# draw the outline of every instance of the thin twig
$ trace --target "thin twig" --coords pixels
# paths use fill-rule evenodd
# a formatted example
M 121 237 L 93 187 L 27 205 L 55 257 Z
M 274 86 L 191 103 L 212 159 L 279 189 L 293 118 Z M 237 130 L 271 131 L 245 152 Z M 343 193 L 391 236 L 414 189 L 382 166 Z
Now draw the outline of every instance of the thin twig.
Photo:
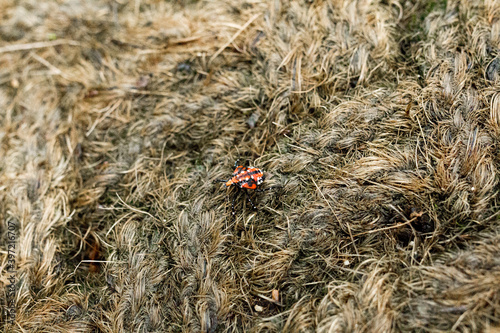
M 228 47 L 247 27 L 256 19 L 261 15 L 260 13 L 254 15 L 231 37 L 227 43 L 226 43 L 221 47 L 219 49 L 210 59 L 209 62 L 211 63 L 216 57 L 222 53 L 224 49 Z
M 51 47 L 61 45 L 65 45 L 78 46 L 82 44 L 81 43 L 71 40 L 60 39 L 62 40 L 58 40 L 46 42 L 38 42 L 23 44 L 13 44 L 0 47 L 0 54 L 3 53 L 20 51 L 27 50 L 37 49 Z
M 417 217 L 415 217 L 403 223 L 398 224 L 393 226 L 368 231 L 354 235 L 355 237 L 366 234 L 369 234 L 381 231 L 398 228 L 411 223 L 415 221 Z
M 311 179 L 318 190 L 329 207 L 332 213 L 339 224 L 340 226 L 340 222 L 335 213 L 329 202 L 324 195 L 312 177 Z M 356 246 L 349 224 L 350 223 L 346 223 L 347 228 L 352 242 L 357 255 L 359 255 L 359 253 Z
M 132 207 L 123 201 L 121 197 L 117 194 L 117 195 L 119 199 L 125 207 L 126 207 L 131 210 L 135 212 L 140 213 L 147 215 L 153 219 L 153 220 L 157 220 L 153 215 L 145 211 L 140 210 L 136 208 Z

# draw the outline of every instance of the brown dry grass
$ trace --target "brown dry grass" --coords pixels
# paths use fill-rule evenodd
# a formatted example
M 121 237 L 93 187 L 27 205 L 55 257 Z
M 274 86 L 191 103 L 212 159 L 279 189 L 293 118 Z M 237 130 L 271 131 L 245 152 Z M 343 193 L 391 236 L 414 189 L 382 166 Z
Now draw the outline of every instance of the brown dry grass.
M 154 1 L 0 1 L 0 269 L 0 327 L 9 332 L 401 332 L 497 332 L 500 325 L 500 223 L 499 212 L 500 124 L 500 1 L 470 1 L 376 0 L 340 1 Z M 265 186 L 279 185 L 283 188 L 252 196 L 261 209 L 252 212 L 241 195 L 233 221 L 226 190 L 211 181 L 230 176 L 235 159 L 248 160 L 269 174 Z M 16 323 L 6 324 L 7 223 L 16 224 Z

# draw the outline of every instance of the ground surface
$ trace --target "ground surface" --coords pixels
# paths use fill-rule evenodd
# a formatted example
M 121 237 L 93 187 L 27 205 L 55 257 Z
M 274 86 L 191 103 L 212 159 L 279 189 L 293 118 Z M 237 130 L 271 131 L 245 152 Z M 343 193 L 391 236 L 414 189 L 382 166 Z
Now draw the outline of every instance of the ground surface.
M 0 291 L 0 330 L 22 332 L 380 332 L 425 331 L 498 332 L 500 313 L 500 221 L 499 217 L 500 117 L 500 1 L 480 1 L 258 1 L 18 1 L 0 0 Z M 263 169 L 268 177 L 262 187 L 281 186 L 270 191 L 250 195 L 260 209 L 254 212 L 241 193 L 236 200 L 236 218 L 231 218 L 231 191 L 212 180 L 229 178 L 237 158 Z M 14 324 L 7 323 L 10 310 L 16 315 Z M 7 273 L 14 261 L 16 273 Z

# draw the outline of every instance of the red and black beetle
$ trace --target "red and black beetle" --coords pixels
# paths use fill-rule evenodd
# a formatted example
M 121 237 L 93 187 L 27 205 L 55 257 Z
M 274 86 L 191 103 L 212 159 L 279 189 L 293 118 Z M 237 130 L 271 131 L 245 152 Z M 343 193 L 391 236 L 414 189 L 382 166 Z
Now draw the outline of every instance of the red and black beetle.
M 248 190 L 253 190 L 257 192 L 261 192 L 269 190 L 275 187 L 273 187 L 262 189 L 256 187 L 260 186 L 264 182 L 265 176 L 262 171 L 258 168 L 251 166 L 246 166 L 238 165 L 238 159 L 234 166 L 235 170 L 233 171 L 232 178 L 228 180 L 224 180 L 218 179 L 214 182 L 221 182 L 225 183 L 226 187 L 235 186 L 239 190 L 243 189 L 246 195 L 249 202 L 252 206 L 253 209 L 258 209 L 253 203 L 247 191 Z M 235 206 L 236 194 L 232 201 L 232 211 L 233 217 L 235 214 Z

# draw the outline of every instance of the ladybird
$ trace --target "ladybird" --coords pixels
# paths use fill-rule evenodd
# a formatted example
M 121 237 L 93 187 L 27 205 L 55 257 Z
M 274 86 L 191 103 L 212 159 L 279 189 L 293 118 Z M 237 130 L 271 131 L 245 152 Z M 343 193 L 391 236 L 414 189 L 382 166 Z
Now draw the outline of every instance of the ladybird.
M 262 189 L 256 187 L 260 186 L 264 182 L 265 176 L 262 170 L 258 168 L 251 166 L 246 166 L 238 165 L 238 159 L 235 163 L 232 178 L 228 180 L 224 180 L 218 179 L 214 182 L 221 182 L 225 183 L 226 187 L 235 186 L 239 192 L 242 188 L 244 190 L 247 198 L 253 209 L 258 209 L 253 203 L 247 191 L 248 190 L 253 190 L 257 192 L 261 192 L 269 190 L 275 187 L 273 187 Z M 232 211 L 233 217 L 235 214 L 235 206 L 236 194 L 232 201 Z

